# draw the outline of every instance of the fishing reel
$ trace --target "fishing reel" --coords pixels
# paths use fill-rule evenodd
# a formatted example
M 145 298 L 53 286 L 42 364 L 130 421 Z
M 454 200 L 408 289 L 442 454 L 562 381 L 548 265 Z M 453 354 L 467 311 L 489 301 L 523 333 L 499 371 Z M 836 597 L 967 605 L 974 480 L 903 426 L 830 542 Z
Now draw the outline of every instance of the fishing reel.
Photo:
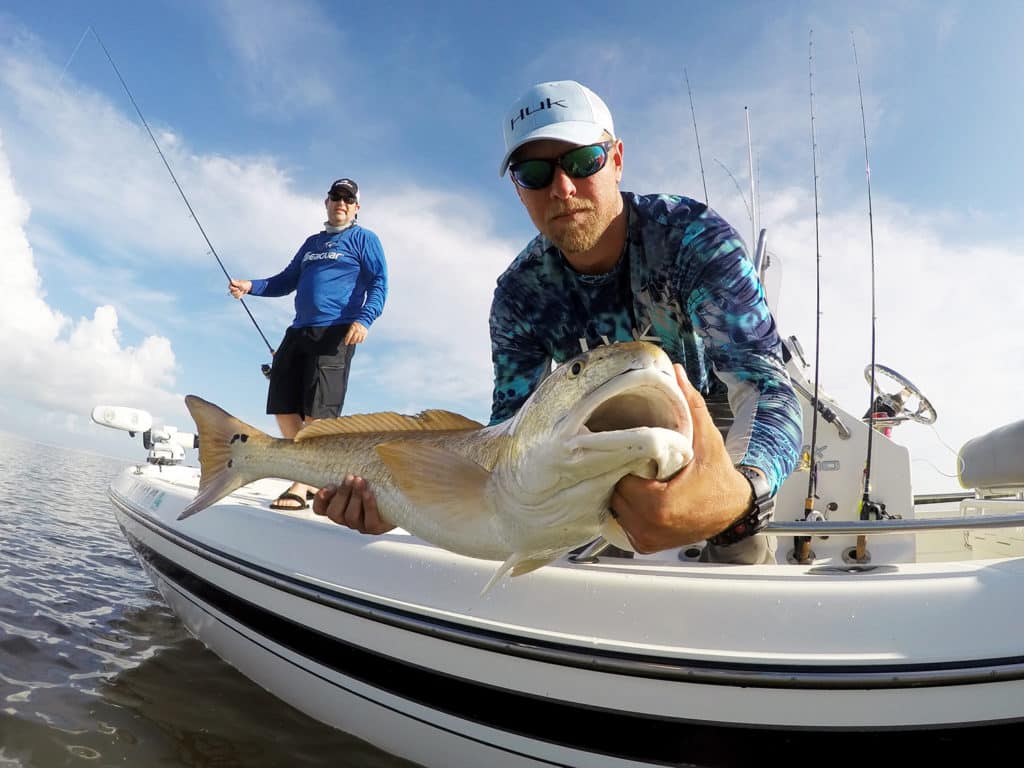
M 265 378 L 269 380 L 271 375 L 272 365 L 266 363 L 261 365 L 261 370 Z

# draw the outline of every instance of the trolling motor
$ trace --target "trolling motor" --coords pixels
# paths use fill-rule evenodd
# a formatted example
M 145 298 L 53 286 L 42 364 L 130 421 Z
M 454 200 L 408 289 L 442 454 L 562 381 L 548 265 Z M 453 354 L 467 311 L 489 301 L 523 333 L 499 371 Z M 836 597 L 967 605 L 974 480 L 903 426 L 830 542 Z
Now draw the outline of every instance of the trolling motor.
M 101 405 L 95 407 L 91 414 L 91 420 L 99 425 L 127 432 L 132 437 L 141 432 L 143 445 L 149 451 L 146 462 L 156 465 L 175 465 L 183 462 L 186 448 L 198 448 L 198 434 L 181 432 L 174 426 L 153 427 L 152 416 L 146 411 L 126 407 Z

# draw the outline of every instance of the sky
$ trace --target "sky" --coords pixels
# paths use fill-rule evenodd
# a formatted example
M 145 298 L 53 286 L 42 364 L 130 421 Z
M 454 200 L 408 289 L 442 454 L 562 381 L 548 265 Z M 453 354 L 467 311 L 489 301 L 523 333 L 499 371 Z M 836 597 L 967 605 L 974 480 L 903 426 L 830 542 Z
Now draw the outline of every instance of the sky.
M 146 455 L 138 439 L 92 424 L 88 415 L 98 403 L 144 408 L 160 423 L 192 431 L 183 395 L 198 394 L 257 427 L 278 434 L 265 408 L 268 349 L 227 282 L 89 26 L 102 38 L 222 263 L 233 277 L 252 278 L 275 275 L 324 220 L 323 198 L 332 179 L 349 175 L 362 187 L 361 224 L 381 236 L 391 275 L 387 307 L 355 354 L 345 413 L 446 408 L 486 422 L 492 387 L 486 318 L 496 278 L 535 233 L 507 178 L 498 178 L 502 111 L 533 82 L 574 78 L 607 101 L 625 147 L 624 190 L 704 197 L 750 241 L 750 156 L 754 167 L 754 211 L 783 277 L 774 308 L 782 336 L 796 336 L 809 356 L 819 342 L 818 380 L 825 393 L 859 416 L 870 401 L 864 370 L 872 356 L 871 265 L 874 254 L 876 360 L 913 380 L 939 413 L 934 428 L 912 423 L 898 427 L 893 438 L 911 448 L 914 492 L 957 490 L 955 452 L 966 440 L 1024 417 L 1017 384 L 1024 372 L 1022 249 L 1021 151 L 1024 3 L 868 0 L 852 8 L 833 2 L 469 3 L 264 1 L 49 3 L 6 1 L 0 11 L 0 431 L 134 460 Z M 246 304 L 273 347 L 293 318 L 292 299 L 247 297 Z M 816 336 L 816 271 L 821 270 L 820 336 Z M 870 219 L 865 168 L 865 132 L 871 167 Z M 862 125 L 853 42 L 863 88 Z M 811 148 L 812 68 L 816 156 Z

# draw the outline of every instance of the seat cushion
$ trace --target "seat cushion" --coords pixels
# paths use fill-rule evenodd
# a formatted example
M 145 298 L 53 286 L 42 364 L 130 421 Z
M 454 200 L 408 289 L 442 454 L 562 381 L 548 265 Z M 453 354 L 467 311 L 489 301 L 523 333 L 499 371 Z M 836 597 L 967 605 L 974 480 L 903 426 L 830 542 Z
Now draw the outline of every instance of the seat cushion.
M 1024 419 L 998 428 L 986 434 L 967 441 L 959 451 L 959 481 L 962 487 L 967 489 L 982 488 L 1003 488 L 1024 487 Z

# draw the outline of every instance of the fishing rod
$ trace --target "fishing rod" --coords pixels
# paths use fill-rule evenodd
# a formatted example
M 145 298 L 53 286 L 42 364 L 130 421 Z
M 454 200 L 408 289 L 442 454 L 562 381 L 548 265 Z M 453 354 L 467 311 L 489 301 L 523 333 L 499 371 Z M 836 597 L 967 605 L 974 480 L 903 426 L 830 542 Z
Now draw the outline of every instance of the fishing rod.
M 876 352 L 876 334 L 877 316 L 876 312 L 875 255 L 870 167 L 861 75 L 854 34 L 852 29 L 850 33 L 856 69 L 864 148 L 869 224 L 871 295 L 870 392 L 869 396 L 871 400 L 868 411 L 868 434 L 865 467 L 863 475 L 863 489 L 859 513 L 860 519 L 865 520 L 873 516 L 877 519 L 885 516 L 884 505 L 874 502 L 870 498 L 870 479 L 872 456 L 872 439 L 874 432 L 874 411 Z M 866 537 L 860 535 L 857 540 L 856 557 L 859 561 L 865 558 Z
M 760 150 L 759 150 L 756 157 L 756 203 L 755 210 L 760 211 L 762 210 L 761 201 L 761 187 L 760 180 L 761 176 L 760 169 Z M 759 219 L 758 224 L 759 226 Z
M 146 130 L 173 182 L 206 243 L 225 276 L 231 281 L 232 279 L 207 235 L 165 156 L 131 92 L 105 45 L 94 28 L 90 25 L 88 29 L 96 39 L 106 56 Z M 275 352 L 244 300 L 240 298 L 239 300 L 272 356 Z M 263 373 L 269 377 L 269 366 L 263 364 Z
M 815 499 L 817 498 L 818 466 L 816 459 L 816 451 L 819 408 L 819 396 L 821 316 L 821 262 L 820 239 L 820 209 L 818 189 L 817 152 L 815 125 L 813 76 L 814 57 L 813 52 L 813 29 L 809 35 L 809 67 L 810 137 L 811 141 L 815 221 L 816 281 L 816 296 L 814 372 L 813 413 L 810 448 L 808 461 L 809 465 L 808 487 L 804 511 L 805 521 L 813 516 Z M 797 562 L 807 562 L 810 558 L 810 536 L 796 536 L 794 540 L 794 555 Z
M 688 78 L 687 70 L 684 67 L 684 77 L 686 82 L 689 99 L 691 113 L 694 129 L 698 155 L 698 158 L 705 198 L 706 205 L 710 207 L 710 202 L 706 182 L 698 131 L 693 101 L 692 92 Z
M 758 229 L 758 220 L 756 204 L 755 181 L 749 115 L 749 108 L 744 105 L 748 150 L 748 170 L 750 182 L 751 208 L 752 243 L 756 245 L 758 239 L 757 235 Z

